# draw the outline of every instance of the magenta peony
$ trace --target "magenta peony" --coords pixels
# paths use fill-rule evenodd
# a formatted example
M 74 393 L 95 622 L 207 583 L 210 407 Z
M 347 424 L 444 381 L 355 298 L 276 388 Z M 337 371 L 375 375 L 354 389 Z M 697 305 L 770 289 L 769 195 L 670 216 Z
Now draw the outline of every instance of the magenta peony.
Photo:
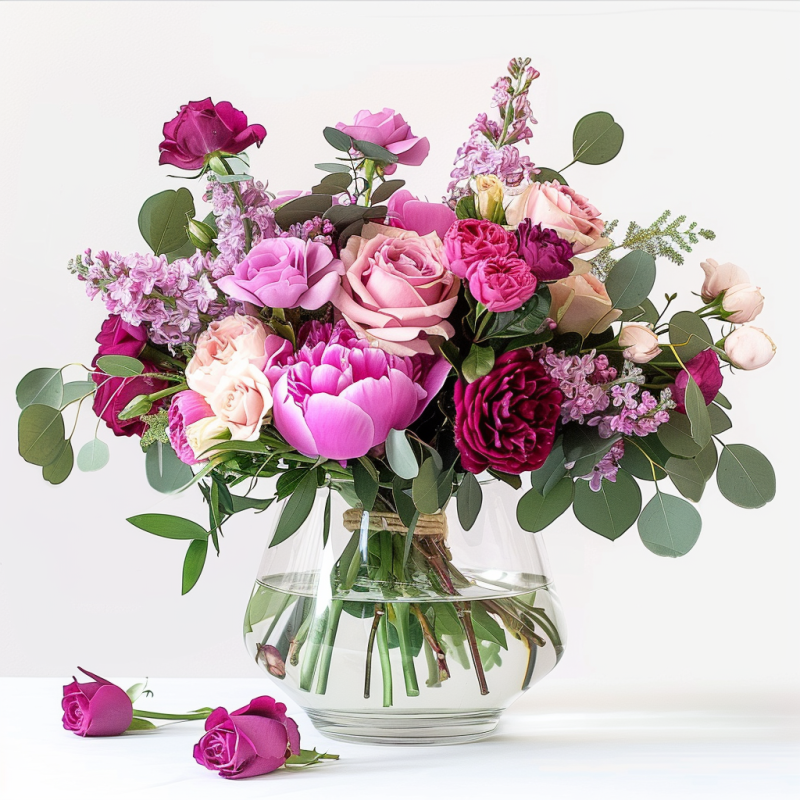
M 421 165 L 429 153 L 430 145 L 427 138 L 414 137 L 409 126 L 400 114 L 389 108 L 385 108 L 381 111 L 374 113 L 367 110 L 361 110 L 356 114 L 353 124 L 338 123 L 335 127 L 356 140 L 366 141 L 380 146 L 397 156 L 400 164 L 415 166 Z M 392 166 L 386 173 L 394 171 Z
M 247 778 L 269 773 L 281 767 L 290 756 L 300 754 L 300 735 L 295 721 L 286 715 L 286 706 L 270 697 L 264 696 L 253 699 L 247 706 L 228 713 L 226 709 L 221 707 L 214 710 L 205 722 L 206 733 L 194 747 L 194 758 L 200 765 L 217 772 L 224 778 L 233 779 Z
M 265 239 L 255 246 L 236 268 L 233 275 L 221 277 L 217 282 L 218 288 L 235 299 L 261 306 L 277 308 L 291 308 L 299 306 L 308 310 L 315 310 L 330 301 L 339 288 L 340 276 L 345 272 L 341 261 L 335 258 L 325 244 L 313 241 L 305 242 L 297 237 Z
M 217 152 L 237 154 L 253 144 L 260 145 L 268 133 L 260 124 L 248 125 L 247 116 L 226 101 L 214 104 L 209 97 L 201 101 L 193 101 L 181 107 L 176 117 L 163 125 L 164 140 L 160 146 L 160 165 L 169 164 L 185 169 L 198 169 L 203 167 L 207 156 Z
M 73 676 L 73 683 L 64 686 L 62 704 L 63 713 L 62 722 L 64 728 L 80 736 L 113 736 L 121 734 L 127 730 L 133 718 L 133 708 L 131 700 L 124 690 L 112 683 L 79 667 L 79 670 L 94 680 L 80 685 Z
M 563 396 L 558 383 L 548 375 L 540 361 L 528 347 L 499 356 L 491 373 L 471 383 L 457 382 L 455 390 L 456 420 L 455 425 L 456 442 L 464 469 L 477 474 L 489 467 L 511 475 L 539 469 L 552 449 Z
M 424 235 L 435 232 L 441 240 L 456 220 L 455 212 L 446 204 L 421 201 L 410 192 L 402 188 L 393 194 L 387 203 L 389 225 Z
M 529 219 L 524 219 L 520 224 L 517 230 L 519 241 L 518 251 L 521 259 L 525 260 L 539 281 L 553 281 L 565 278 L 571 274 L 573 267 L 570 261 L 573 255 L 572 247 L 570 243 L 560 238 L 554 230 L 533 224 Z
M 317 323 L 304 330 L 305 343 L 284 370 L 274 368 L 268 372 L 273 385 L 273 418 L 275 427 L 289 444 L 305 455 L 341 460 L 363 456 L 372 448 L 383 443 L 391 429 L 403 430 L 416 419 L 441 388 L 451 367 L 442 357 L 402 358 L 370 346 L 341 321 L 335 328 Z
M 475 261 L 496 257 L 512 255 L 517 251 L 517 241 L 515 235 L 500 225 L 486 220 L 464 219 L 455 222 L 444 236 L 444 246 L 449 269 L 460 278 L 466 277 L 468 267 Z
M 517 310 L 534 295 L 538 283 L 529 266 L 526 262 L 514 256 L 501 256 L 473 262 L 467 270 L 467 277 L 471 294 L 490 311 L 497 313 Z
M 689 377 L 686 371 L 690 374 L 700 389 L 706 404 L 709 405 L 714 399 L 720 390 L 723 383 L 723 377 L 721 372 L 719 358 L 713 350 L 709 349 L 703 351 L 685 363 L 686 370 L 682 370 L 676 377 L 673 392 L 673 398 L 676 403 L 676 411 L 686 414 L 685 401 L 685 393 Z

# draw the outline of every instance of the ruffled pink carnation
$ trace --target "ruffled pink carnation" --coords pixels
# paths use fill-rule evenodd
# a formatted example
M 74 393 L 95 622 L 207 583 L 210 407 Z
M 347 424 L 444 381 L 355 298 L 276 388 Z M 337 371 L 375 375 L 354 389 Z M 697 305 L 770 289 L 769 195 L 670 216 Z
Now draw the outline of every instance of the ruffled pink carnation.
M 517 241 L 513 232 L 507 230 L 502 226 L 487 220 L 462 219 L 456 221 L 449 229 L 444 237 L 444 245 L 449 269 L 460 278 L 465 278 L 470 265 L 475 261 L 506 256 L 514 254 L 517 247 Z

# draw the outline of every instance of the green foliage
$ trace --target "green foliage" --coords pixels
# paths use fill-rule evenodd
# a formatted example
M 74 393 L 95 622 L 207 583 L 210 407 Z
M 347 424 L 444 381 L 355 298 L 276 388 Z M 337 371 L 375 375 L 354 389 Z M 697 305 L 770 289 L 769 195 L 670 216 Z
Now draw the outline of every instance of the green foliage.
M 337 195 L 346 191 L 352 182 L 352 176 L 345 173 L 338 172 L 327 175 L 319 184 L 312 187 L 312 193 L 316 194 L 331 195 Z
M 97 438 L 95 438 L 83 446 L 78 453 L 77 462 L 78 467 L 81 471 L 86 472 L 96 471 L 103 468 L 109 462 L 109 449 L 107 445 Z
M 419 467 L 416 457 L 404 431 L 392 429 L 388 435 L 386 443 L 386 453 L 389 464 L 394 473 L 401 478 L 410 480 L 416 477 L 419 471 Z
M 671 455 L 661 442 L 656 433 L 643 437 L 625 437 L 625 451 L 620 463 L 620 467 L 637 478 L 650 481 L 657 480 L 661 480 L 667 476 L 665 466 Z
M 208 537 L 202 540 L 193 540 L 189 545 L 184 561 L 182 575 L 182 595 L 187 594 L 196 584 L 202 572 L 205 562 L 208 550 Z
M 457 494 L 457 510 L 460 523 L 464 530 L 470 530 L 475 523 L 480 512 L 482 504 L 482 489 L 477 479 L 474 474 L 470 472 L 466 472 L 459 486 Z
M 373 204 L 382 202 L 388 199 L 394 193 L 402 188 L 405 184 L 404 180 L 395 179 L 386 181 L 378 186 L 374 191 L 371 197 L 371 203 Z
M 714 346 L 714 340 L 704 320 L 698 314 L 688 311 L 681 311 L 674 315 L 669 321 L 669 335 L 670 343 L 674 345 L 678 356 L 685 363 L 701 352 Z M 667 354 L 672 355 L 670 350 Z
M 65 481 L 71 473 L 74 463 L 74 459 L 73 448 L 68 440 L 63 442 L 61 450 L 58 456 L 49 464 L 44 466 L 42 469 L 43 478 L 53 485 L 57 485 Z
M 684 497 L 698 503 L 704 491 L 706 478 L 696 458 L 690 459 L 672 457 L 667 461 L 666 469 L 673 484 Z
M 569 185 L 565 178 L 558 171 L 548 168 L 539 168 L 538 174 L 532 176 L 532 180 L 535 182 L 550 182 L 556 179 L 562 185 Z
M 275 222 L 284 230 L 288 229 L 291 225 L 305 222 L 316 216 L 323 216 L 332 206 L 331 196 L 326 194 L 313 194 L 299 197 L 284 204 L 275 212 Z
M 605 282 L 605 287 L 615 308 L 626 309 L 637 306 L 645 301 L 653 287 L 656 277 L 656 266 L 653 256 L 641 250 L 634 250 L 618 261 L 611 270 Z
M 374 505 L 377 495 L 379 487 L 378 474 L 367 457 L 354 461 L 352 469 L 355 491 L 365 511 L 371 511 Z
M 149 198 L 145 202 L 140 211 L 138 221 L 139 231 L 156 256 L 172 252 L 184 246 L 189 237 L 186 231 L 187 220 L 195 217 L 195 210 L 192 196 L 188 189 L 182 187 L 177 190 L 165 190 Z
M 61 374 L 61 370 L 53 368 L 38 368 L 26 374 L 16 387 L 16 399 L 20 410 L 34 404 L 50 406 L 59 409 L 62 405 L 64 389 Z
M 126 520 L 136 527 L 147 532 L 164 538 L 190 540 L 202 540 L 208 538 L 208 532 L 197 523 L 178 516 L 162 514 L 144 514 L 131 517 Z
M 419 473 L 412 483 L 412 499 L 417 510 L 424 514 L 435 514 L 441 506 L 439 501 L 440 491 L 440 483 L 443 479 L 443 474 L 433 458 L 426 458 L 419 469 Z
M 712 431 L 710 417 L 701 391 L 691 374 L 686 387 L 685 398 L 686 413 L 689 419 L 692 439 L 701 449 L 705 447 L 711 439 Z
M 768 459 L 753 447 L 743 444 L 724 445 L 717 470 L 717 483 L 720 491 L 727 500 L 741 508 L 760 508 L 773 499 L 776 492 L 776 479 L 774 470 Z
M 97 364 L 98 370 L 107 375 L 118 377 L 133 377 L 142 374 L 144 370 L 144 365 L 138 359 L 127 356 L 115 355 L 98 357 Z
M 346 153 L 352 148 L 352 140 L 350 136 L 343 132 L 333 127 L 326 127 L 323 131 L 323 135 L 326 140 L 331 146 L 340 151 Z
M 619 124 L 615 122 L 613 116 L 606 112 L 594 112 L 583 117 L 576 125 L 573 135 L 573 154 L 575 161 L 592 165 L 597 165 L 606 163 L 613 159 L 619 152 L 622 146 L 624 138 L 623 130 Z
M 282 511 L 276 527 L 275 532 L 269 546 L 273 547 L 284 541 L 297 531 L 307 518 L 313 506 L 318 485 L 316 470 L 309 470 L 299 483 L 287 501 Z
M 165 444 L 169 444 L 168 427 L 168 413 L 167 409 L 161 409 L 156 414 L 141 416 L 141 421 L 145 423 L 146 427 L 140 441 L 140 445 L 146 452 L 154 443 L 159 442 Z
M 65 430 L 63 418 L 59 410 L 46 405 L 34 404 L 24 408 L 19 418 L 18 429 L 19 454 L 29 463 L 44 467 L 52 463 L 61 455 L 65 437 Z
M 699 454 L 703 447 L 695 441 L 692 435 L 692 429 L 690 419 L 685 415 L 673 410 L 670 414 L 669 421 L 661 424 L 657 431 L 657 436 L 663 446 L 673 455 L 686 458 L 693 458 Z
M 147 449 L 145 457 L 145 467 L 147 480 L 151 487 L 162 493 L 171 494 L 179 491 L 187 486 L 192 482 L 194 475 L 191 468 L 180 460 L 170 444 L 157 441 Z
M 455 213 L 458 219 L 481 219 L 480 214 L 478 213 L 475 201 L 475 196 L 471 194 L 460 198 L 456 205 Z
M 517 507 L 517 520 L 523 529 L 532 532 L 537 532 L 543 530 L 568 509 L 572 503 L 574 494 L 574 486 L 572 478 L 567 476 L 560 479 L 544 498 L 534 487 L 525 493 L 519 501 Z
M 641 491 L 636 481 L 631 475 L 620 469 L 617 473 L 615 482 L 603 480 L 599 491 L 593 492 L 588 481 L 578 480 L 576 486 L 573 506 L 575 515 L 579 522 L 587 528 L 611 540 L 617 539 L 636 522 L 642 507 Z
M 563 440 L 560 436 L 555 442 L 553 448 L 542 466 L 530 473 L 531 485 L 545 498 L 567 473 L 565 465 L 565 457 L 563 447 Z
M 677 557 L 684 555 L 690 551 L 698 539 L 702 524 L 700 516 L 696 509 L 688 502 L 672 495 L 667 495 L 659 491 L 644 508 L 639 516 L 638 527 L 640 537 L 647 548 L 658 556 Z
M 608 438 L 602 438 L 596 427 L 585 426 L 575 423 L 564 426 L 563 445 L 566 462 L 575 462 L 569 473 L 577 477 L 587 475 L 621 437 L 618 433 Z
M 482 347 L 472 343 L 469 353 L 462 364 L 462 371 L 464 378 L 467 382 L 471 383 L 490 373 L 495 363 L 495 351 L 490 347 Z

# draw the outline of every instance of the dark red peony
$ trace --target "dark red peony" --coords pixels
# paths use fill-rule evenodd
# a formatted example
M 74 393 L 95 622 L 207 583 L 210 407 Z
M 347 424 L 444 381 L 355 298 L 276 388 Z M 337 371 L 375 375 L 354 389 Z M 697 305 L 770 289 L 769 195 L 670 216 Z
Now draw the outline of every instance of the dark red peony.
M 551 281 L 558 280 L 568 277 L 572 271 L 572 265 L 570 261 L 573 255 L 572 244 L 560 238 L 554 230 L 537 225 L 532 224 L 529 219 L 524 219 L 520 224 L 517 231 L 519 242 L 518 254 L 529 266 L 534 275 L 541 281 Z
M 542 465 L 552 449 L 563 396 L 557 382 L 549 377 L 542 365 L 528 347 L 498 356 L 492 372 L 470 384 L 460 381 L 456 384 L 455 395 L 456 413 L 455 436 L 463 467 L 476 475 L 489 467 L 511 475 L 534 470 Z

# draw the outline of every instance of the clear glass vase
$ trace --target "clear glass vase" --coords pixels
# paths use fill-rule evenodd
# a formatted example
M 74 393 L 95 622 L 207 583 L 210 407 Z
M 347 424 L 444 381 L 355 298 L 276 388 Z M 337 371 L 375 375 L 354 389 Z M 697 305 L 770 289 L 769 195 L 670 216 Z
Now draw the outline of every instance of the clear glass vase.
M 550 578 L 542 541 L 518 527 L 515 515 L 517 492 L 494 480 L 484 486 L 483 505 L 475 525 L 467 532 L 460 526 L 454 502 L 441 514 L 420 517 L 411 536 L 398 514 L 350 507 L 338 492 L 319 489 L 311 513 L 297 533 L 264 553 L 244 622 L 245 642 L 250 655 L 305 709 L 317 729 L 332 738 L 369 743 L 404 744 L 449 744 L 475 740 L 492 733 L 503 710 L 556 666 L 564 650 L 565 632 L 561 609 Z

